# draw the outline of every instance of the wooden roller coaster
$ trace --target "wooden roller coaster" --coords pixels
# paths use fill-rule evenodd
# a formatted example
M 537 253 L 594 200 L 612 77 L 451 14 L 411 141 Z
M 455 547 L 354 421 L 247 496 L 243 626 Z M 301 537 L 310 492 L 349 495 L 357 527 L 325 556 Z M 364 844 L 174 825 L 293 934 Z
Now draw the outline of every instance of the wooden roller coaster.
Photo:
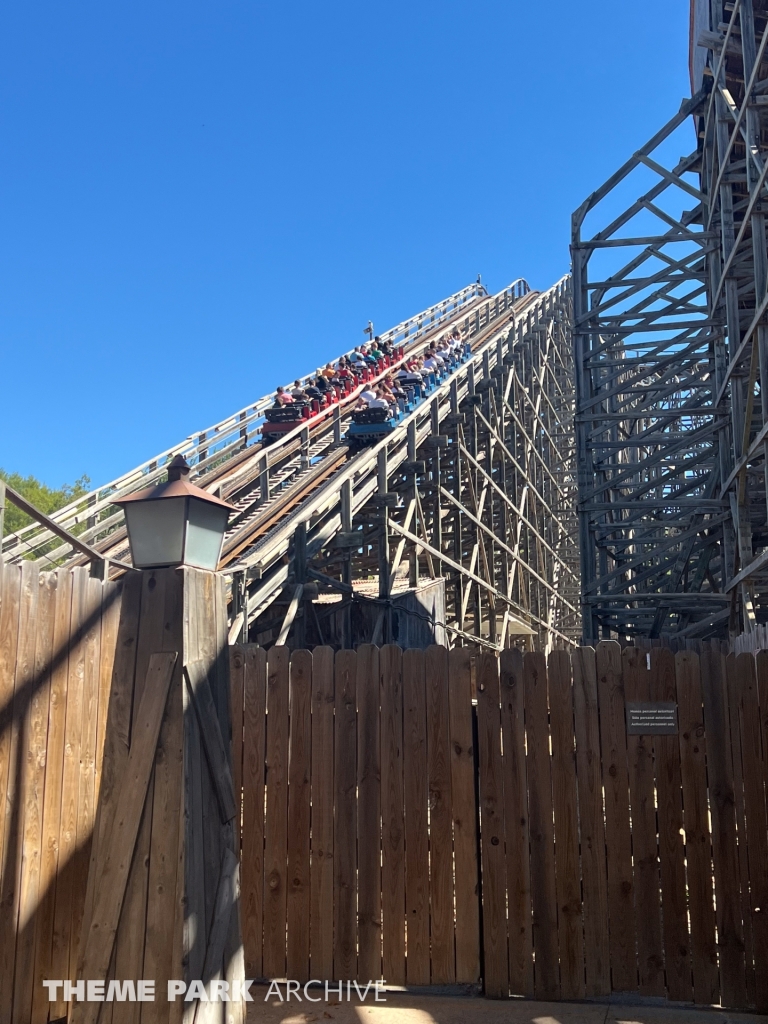
M 355 451 L 345 439 L 361 385 L 301 419 L 267 445 L 261 436 L 266 412 L 274 403 L 274 392 L 66 506 L 47 521 L 33 523 L 2 541 L 5 562 L 35 557 L 44 568 L 92 563 L 92 572 L 116 578 L 131 565 L 123 514 L 114 500 L 161 480 L 170 459 L 182 453 L 192 467 L 194 483 L 234 504 L 219 568 L 231 577 L 230 638 L 249 637 L 265 645 L 277 642 L 352 644 L 364 640 L 409 642 L 403 615 L 450 643 L 479 642 L 498 649 L 515 641 L 547 647 L 576 641 L 579 632 L 570 322 L 570 280 L 566 278 L 545 293 L 531 291 L 522 279 L 492 296 L 475 283 L 381 335 L 401 355 L 370 373 L 373 383 L 447 330 L 458 327 L 471 355 L 432 385 L 413 408 L 406 408 L 386 437 Z M 401 598 L 431 592 L 433 605 Z

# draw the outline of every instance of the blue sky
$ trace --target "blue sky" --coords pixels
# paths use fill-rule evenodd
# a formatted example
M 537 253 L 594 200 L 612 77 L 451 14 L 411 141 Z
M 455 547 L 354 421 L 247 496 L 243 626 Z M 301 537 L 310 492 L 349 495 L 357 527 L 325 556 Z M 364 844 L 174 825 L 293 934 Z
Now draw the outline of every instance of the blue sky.
M 382 330 L 482 276 L 492 291 L 521 276 L 543 289 L 567 272 L 570 211 L 673 113 L 689 90 L 687 63 L 688 4 L 683 0 L 522 3 L 517 0 L 347 2 L 121 0 L 59 3 L 11 0 L 0 12 L 0 465 L 59 485 L 85 473 L 100 484 L 362 340 L 369 317 Z

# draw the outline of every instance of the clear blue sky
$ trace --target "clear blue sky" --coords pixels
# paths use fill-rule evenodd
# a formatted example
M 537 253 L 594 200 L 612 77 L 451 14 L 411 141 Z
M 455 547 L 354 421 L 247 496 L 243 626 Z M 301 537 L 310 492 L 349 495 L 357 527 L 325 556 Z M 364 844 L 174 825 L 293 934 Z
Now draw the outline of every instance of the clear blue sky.
M 517 0 L 416 0 L 300 2 L 138 0 L 13 2 L 0 11 L 0 465 L 59 485 L 85 473 L 100 484 L 360 341 L 369 317 L 383 330 L 482 275 L 491 291 L 522 275 L 535 287 L 547 287 L 568 270 L 569 219 L 574 207 L 672 114 L 689 91 L 687 64 L 688 0 L 521 3 Z

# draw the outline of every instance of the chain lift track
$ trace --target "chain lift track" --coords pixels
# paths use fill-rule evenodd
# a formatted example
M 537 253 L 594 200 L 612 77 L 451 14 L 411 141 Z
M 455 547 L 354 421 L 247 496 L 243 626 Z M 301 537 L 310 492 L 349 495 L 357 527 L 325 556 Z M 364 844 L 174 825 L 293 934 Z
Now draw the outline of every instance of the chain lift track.
M 691 639 L 748 633 L 768 617 L 762 590 L 768 575 L 768 324 L 765 212 L 768 193 L 768 4 L 763 0 L 692 0 L 691 55 L 694 98 L 574 213 L 572 238 L 582 604 L 585 642 L 616 636 L 660 636 L 668 631 Z
M 374 631 L 377 642 L 390 639 L 388 604 L 406 569 L 410 584 L 444 577 L 449 642 L 475 641 L 499 648 L 513 637 L 533 636 L 543 648 L 574 642 L 579 633 L 570 334 L 570 278 L 543 294 L 532 292 L 521 279 L 492 297 L 477 283 L 387 332 L 382 338 L 416 352 L 449 327 L 459 326 L 473 356 L 438 387 L 384 441 L 352 453 L 343 439 L 355 401 L 354 395 L 300 425 L 268 447 L 261 445 L 259 430 L 274 392 L 55 513 L 55 521 L 100 552 L 113 579 L 130 559 L 123 517 L 113 500 L 161 479 L 172 456 L 184 454 L 196 483 L 236 506 L 225 540 L 219 569 L 231 574 L 231 638 L 248 635 L 262 643 L 322 640 L 323 605 L 312 607 L 312 597 L 335 592 L 341 596 L 343 645 L 368 638 L 352 635 L 352 583 L 371 578 L 382 610 Z M 84 563 L 85 557 L 34 523 L 3 541 L 5 561 L 37 556 L 42 565 Z

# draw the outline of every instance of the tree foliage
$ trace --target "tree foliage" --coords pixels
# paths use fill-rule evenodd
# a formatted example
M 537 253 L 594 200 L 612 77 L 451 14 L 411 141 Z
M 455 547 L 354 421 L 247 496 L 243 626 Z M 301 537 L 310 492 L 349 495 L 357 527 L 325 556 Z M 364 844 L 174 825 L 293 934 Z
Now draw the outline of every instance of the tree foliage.
M 84 475 L 71 484 L 65 484 L 57 488 L 51 488 L 31 475 L 25 477 L 18 473 L 9 473 L 0 468 L 0 478 L 42 512 L 49 515 L 90 490 L 90 478 Z M 15 532 L 33 521 L 7 498 L 4 521 L 4 535 Z

